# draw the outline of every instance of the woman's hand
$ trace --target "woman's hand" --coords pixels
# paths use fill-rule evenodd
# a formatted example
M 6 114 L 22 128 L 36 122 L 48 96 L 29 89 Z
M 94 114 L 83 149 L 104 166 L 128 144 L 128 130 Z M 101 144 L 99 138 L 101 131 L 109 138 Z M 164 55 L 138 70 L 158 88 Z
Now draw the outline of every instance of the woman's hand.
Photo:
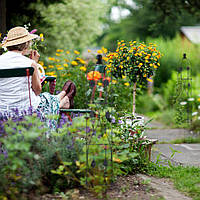
M 36 50 L 32 50 L 30 54 L 30 59 L 32 59 L 37 63 L 39 60 L 40 55 Z

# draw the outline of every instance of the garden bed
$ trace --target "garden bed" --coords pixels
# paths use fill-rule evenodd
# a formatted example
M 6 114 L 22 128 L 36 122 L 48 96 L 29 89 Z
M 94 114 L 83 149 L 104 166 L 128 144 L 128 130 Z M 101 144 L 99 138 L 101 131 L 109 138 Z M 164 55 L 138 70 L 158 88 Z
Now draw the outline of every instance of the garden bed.
M 136 175 L 129 175 L 127 176 L 122 176 L 118 177 L 115 181 L 109 188 L 107 192 L 107 199 L 114 200 L 120 199 L 121 200 L 127 200 L 138 199 L 144 200 L 155 199 L 161 199 L 161 196 L 157 195 L 157 191 L 154 189 L 150 187 L 150 185 L 141 178 Z M 105 197 L 101 198 L 99 198 L 86 190 L 81 188 L 77 189 L 71 190 L 66 190 L 65 195 L 64 194 L 64 193 L 60 195 L 53 195 L 47 194 L 41 197 L 39 197 L 32 200 L 44 200 L 63 199 L 67 199 L 80 200 L 78 199 L 93 200 L 106 199 Z

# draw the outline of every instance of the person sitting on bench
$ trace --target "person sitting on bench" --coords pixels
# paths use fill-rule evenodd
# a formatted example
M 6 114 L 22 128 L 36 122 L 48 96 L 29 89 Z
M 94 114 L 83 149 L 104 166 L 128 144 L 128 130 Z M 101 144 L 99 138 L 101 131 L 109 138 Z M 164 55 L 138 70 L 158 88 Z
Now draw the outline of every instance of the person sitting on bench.
M 7 39 L 5 41 L 1 46 L 7 48 L 8 52 L 7 52 L 0 56 L 0 69 L 10 69 L 22 67 L 34 67 L 34 72 L 32 77 L 30 83 L 28 83 L 27 77 L 0 78 L 0 112 L 10 112 L 14 109 L 18 109 L 20 111 L 28 110 L 30 106 L 30 98 L 31 100 L 31 106 L 34 111 L 40 112 L 42 116 L 58 114 L 59 112 L 59 108 L 73 108 L 73 99 L 76 93 L 76 87 L 72 81 L 68 80 L 64 85 L 61 92 L 57 95 L 52 95 L 47 92 L 41 93 L 42 89 L 41 83 L 39 75 L 39 71 L 37 65 L 40 55 L 36 50 L 30 50 L 31 41 L 39 36 L 34 34 L 30 34 L 25 28 L 21 27 L 15 27 L 10 30 L 7 35 Z M 55 126 L 55 124 L 49 124 L 50 127 Z M 29 59 L 26 55 L 27 55 L 30 54 Z

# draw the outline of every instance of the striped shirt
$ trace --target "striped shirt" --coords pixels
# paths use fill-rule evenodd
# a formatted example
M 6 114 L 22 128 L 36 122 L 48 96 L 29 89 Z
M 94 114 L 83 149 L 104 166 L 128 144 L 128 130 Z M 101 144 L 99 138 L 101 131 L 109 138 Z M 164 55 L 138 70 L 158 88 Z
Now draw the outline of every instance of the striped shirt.
M 28 85 L 28 77 L 14 77 L 10 78 L 0 78 L 0 112 L 4 112 L 6 111 L 10 112 L 13 109 L 19 109 L 19 111 L 27 110 L 30 106 L 29 92 Z M 20 53 L 15 52 L 11 51 L 9 51 L 4 54 L 0 56 L 0 69 L 9 69 L 23 67 L 30 67 L 34 61 L 24 56 Z M 31 104 L 34 110 L 37 108 L 41 100 L 39 96 L 36 96 L 34 92 L 31 87 L 32 77 L 30 77 L 30 88 Z

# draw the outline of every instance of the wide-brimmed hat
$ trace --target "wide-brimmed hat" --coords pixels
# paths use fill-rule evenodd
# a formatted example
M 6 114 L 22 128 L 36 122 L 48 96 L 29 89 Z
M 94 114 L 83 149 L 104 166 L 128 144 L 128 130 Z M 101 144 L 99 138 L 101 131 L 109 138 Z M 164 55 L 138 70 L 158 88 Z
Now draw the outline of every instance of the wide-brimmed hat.
M 30 34 L 27 29 L 26 29 L 23 27 L 17 27 L 10 29 L 7 35 L 7 36 L 6 40 L 2 43 L 2 47 L 7 47 L 16 45 L 21 44 L 36 38 L 39 37 L 38 35 L 34 34 Z

